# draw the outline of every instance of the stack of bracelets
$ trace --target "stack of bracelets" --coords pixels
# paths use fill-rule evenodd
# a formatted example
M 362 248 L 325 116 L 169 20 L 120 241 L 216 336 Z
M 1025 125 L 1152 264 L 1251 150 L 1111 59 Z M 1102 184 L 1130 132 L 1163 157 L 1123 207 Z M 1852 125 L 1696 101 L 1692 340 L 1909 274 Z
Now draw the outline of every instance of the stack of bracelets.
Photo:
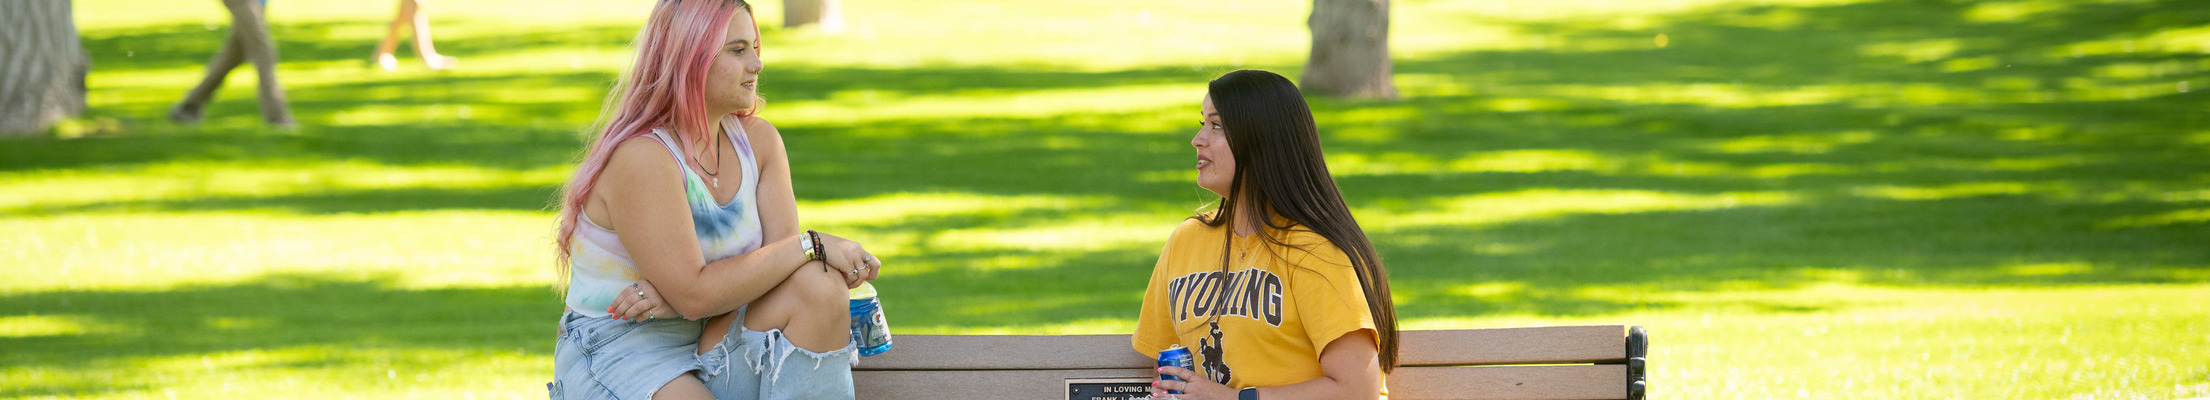
M 806 232 L 806 237 L 802 239 L 801 245 L 805 246 L 805 255 L 809 261 L 824 261 L 824 272 L 828 267 L 826 264 L 826 255 L 818 233 L 819 232 L 809 229 Z

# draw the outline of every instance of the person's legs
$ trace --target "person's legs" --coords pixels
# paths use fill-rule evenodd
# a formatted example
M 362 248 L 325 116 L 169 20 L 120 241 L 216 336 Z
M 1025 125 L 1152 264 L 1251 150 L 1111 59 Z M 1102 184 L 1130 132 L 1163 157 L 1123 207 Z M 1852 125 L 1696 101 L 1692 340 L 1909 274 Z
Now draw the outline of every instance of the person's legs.
M 769 292 L 732 315 L 737 321 L 724 335 L 700 339 L 710 347 L 700 355 L 702 375 L 708 387 L 719 399 L 852 399 L 851 365 L 855 354 L 850 344 L 850 324 L 848 294 L 841 275 L 835 272 L 822 272 L 818 264 L 808 264 Z
M 407 0 L 400 0 L 397 14 L 387 27 L 387 34 L 379 44 L 373 57 L 380 67 L 388 71 L 396 71 L 397 61 L 394 54 L 398 43 L 401 27 L 414 21 L 416 6 L 415 2 Z
M 419 0 L 402 0 L 404 14 L 412 18 L 411 22 L 414 30 L 414 39 L 415 49 L 427 67 L 438 70 L 449 69 L 458 59 L 444 56 L 435 49 L 431 27 L 425 10 L 423 10 Z
M 818 352 L 828 352 L 843 348 L 850 342 L 849 292 L 841 274 L 832 269 L 824 272 L 817 265 L 809 264 L 795 272 L 781 284 L 750 304 L 741 326 L 754 331 L 782 330 L 792 343 L 803 349 Z
M 238 29 L 234 27 L 227 36 L 223 45 L 208 63 L 204 77 L 172 110 L 169 117 L 172 121 L 180 123 L 197 123 L 202 119 L 205 105 L 212 100 L 215 93 L 222 85 L 230 72 L 243 62 Z
M 295 124 L 285 95 L 276 74 L 278 60 L 276 47 L 266 25 L 261 4 L 254 0 L 223 0 L 233 15 L 233 30 L 242 34 L 234 35 L 245 58 L 255 65 L 258 77 L 258 99 L 262 115 L 268 124 L 288 128 Z

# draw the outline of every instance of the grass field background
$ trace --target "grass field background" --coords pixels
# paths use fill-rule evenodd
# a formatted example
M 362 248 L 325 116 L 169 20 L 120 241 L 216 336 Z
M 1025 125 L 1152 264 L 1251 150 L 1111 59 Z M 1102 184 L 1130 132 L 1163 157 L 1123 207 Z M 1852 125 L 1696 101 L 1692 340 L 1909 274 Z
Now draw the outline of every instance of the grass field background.
M 2210 63 L 2210 9 L 2184 1 L 1676 0 L 1396 1 L 1391 29 L 1401 101 L 1312 100 L 1334 174 L 1387 263 L 1407 330 L 1623 322 L 1652 330 L 1652 395 L 1661 398 L 1931 398 L 2156 399 L 2210 396 Z M 271 131 L 257 125 L 249 73 L 236 73 L 201 126 L 174 126 L 162 118 L 222 41 L 227 19 L 215 1 L 78 0 L 77 21 L 94 62 L 88 115 L 44 137 L 0 139 L 0 280 L 0 398 L 540 398 L 549 378 L 554 317 L 548 209 L 651 1 L 442 1 L 431 5 L 441 51 L 462 58 L 456 71 L 427 71 L 405 50 L 399 72 L 381 72 L 367 60 L 394 8 L 385 2 L 273 2 L 269 10 L 299 131 Z M 765 34 L 767 112 L 789 141 L 804 224 L 864 241 L 888 262 L 879 284 L 895 333 L 1121 333 L 1131 330 L 1147 273 L 1169 229 L 1208 199 L 1195 185 L 1189 141 L 1206 80 L 1240 67 L 1298 75 L 1307 42 L 1305 1 L 844 1 L 851 31 L 778 30 L 778 2 L 759 3 Z

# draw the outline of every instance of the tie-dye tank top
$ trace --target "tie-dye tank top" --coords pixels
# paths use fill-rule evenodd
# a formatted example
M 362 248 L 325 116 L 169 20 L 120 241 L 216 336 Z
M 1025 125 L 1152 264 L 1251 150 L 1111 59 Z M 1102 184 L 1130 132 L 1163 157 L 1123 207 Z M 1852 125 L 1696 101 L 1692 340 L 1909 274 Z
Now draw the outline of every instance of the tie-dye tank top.
M 733 116 L 721 121 L 742 166 L 743 175 L 739 193 L 727 204 L 716 204 L 711 190 L 692 168 L 684 167 L 689 162 L 666 131 L 657 129 L 649 136 L 668 148 L 682 172 L 685 195 L 704 259 L 709 262 L 745 254 L 759 248 L 764 240 L 757 205 L 757 194 L 759 169 L 753 152 L 738 120 Z M 568 308 L 588 317 L 602 318 L 611 316 L 606 311 L 618 294 L 643 277 L 616 233 L 593 222 L 583 213 L 579 213 L 580 222 L 571 241 L 570 255 L 571 269 L 565 300 Z

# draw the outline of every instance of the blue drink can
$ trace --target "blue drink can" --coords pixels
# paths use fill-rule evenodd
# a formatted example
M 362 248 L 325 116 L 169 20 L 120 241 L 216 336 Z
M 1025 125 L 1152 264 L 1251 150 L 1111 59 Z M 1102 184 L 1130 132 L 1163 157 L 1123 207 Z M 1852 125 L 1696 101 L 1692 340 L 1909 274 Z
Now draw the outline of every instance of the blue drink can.
M 1161 367 L 1173 366 L 1187 370 L 1194 371 L 1194 357 L 1190 351 L 1179 344 L 1175 344 L 1159 353 L 1157 365 Z M 1183 381 L 1179 377 L 1160 373 L 1160 380 L 1168 380 Z M 1180 391 L 1169 390 L 1168 394 L 1184 394 Z
M 880 354 L 892 348 L 892 342 L 885 317 L 875 291 L 870 283 L 863 283 L 860 288 L 853 289 L 850 301 L 850 314 L 852 327 L 851 340 L 860 355 L 864 357 Z

